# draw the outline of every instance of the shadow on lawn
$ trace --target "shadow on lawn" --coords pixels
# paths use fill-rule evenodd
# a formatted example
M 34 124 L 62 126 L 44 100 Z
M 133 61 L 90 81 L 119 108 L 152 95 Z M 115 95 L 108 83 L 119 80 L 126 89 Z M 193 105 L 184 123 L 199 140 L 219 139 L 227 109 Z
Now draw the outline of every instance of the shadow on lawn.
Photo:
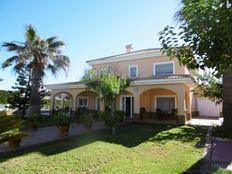
M 112 135 L 110 130 L 100 130 L 92 132 L 84 133 L 80 135 L 71 138 L 65 139 L 39 147 L 33 149 L 27 150 L 12 154 L 9 154 L 5 156 L 0 158 L 0 162 L 7 160 L 14 157 L 32 152 L 38 152 L 46 156 L 53 155 L 60 153 L 89 144 L 99 141 L 110 143 L 117 144 L 130 148 L 137 146 L 142 143 L 147 141 L 157 143 L 165 143 L 171 140 L 174 140 L 184 142 L 188 142 L 195 141 L 197 136 L 200 140 L 196 142 L 201 142 L 201 138 L 205 128 L 199 127 L 185 126 L 179 127 L 168 125 L 163 125 L 144 123 L 131 123 L 133 124 L 124 125 L 117 129 L 117 135 Z
M 155 136 L 149 139 L 149 141 L 154 142 L 161 143 L 159 144 L 164 144 L 168 142 L 173 140 L 177 141 L 186 142 L 191 142 L 196 141 L 195 147 L 199 148 L 204 146 L 205 139 L 205 135 L 208 128 L 207 127 L 193 126 L 183 126 L 176 129 L 171 130 L 173 131 L 166 130 L 168 131 L 163 131 L 158 134 Z

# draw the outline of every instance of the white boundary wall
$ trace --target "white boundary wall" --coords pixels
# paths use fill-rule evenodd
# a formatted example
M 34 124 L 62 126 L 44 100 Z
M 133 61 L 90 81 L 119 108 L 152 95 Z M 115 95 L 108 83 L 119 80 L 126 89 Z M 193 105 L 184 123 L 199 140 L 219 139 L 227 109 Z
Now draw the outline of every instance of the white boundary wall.
M 222 112 L 222 104 L 219 104 L 219 105 L 212 101 L 206 98 L 197 98 L 197 104 L 200 117 L 201 116 L 206 116 L 219 117 L 221 112 Z

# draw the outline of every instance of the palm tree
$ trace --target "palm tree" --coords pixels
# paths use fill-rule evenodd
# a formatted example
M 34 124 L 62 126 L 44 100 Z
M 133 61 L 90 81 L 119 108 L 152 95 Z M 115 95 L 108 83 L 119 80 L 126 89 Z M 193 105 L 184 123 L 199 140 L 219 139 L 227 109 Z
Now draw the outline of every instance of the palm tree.
M 66 73 L 70 64 L 70 61 L 68 57 L 62 54 L 61 48 L 64 46 L 64 42 L 60 41 L 54 36 L 47 39 L 42 39 L 38 34 L 35 29 L 32 25 L 27 25 L 25 29 L 26 29 L 25 36 L 25 42 L 5 42 L 2 47 L 6 47 L 9 52 L 13 52 L 16 54 L 9 58 L 2 64 L 2 69 L 14 65 L 13 70 L 17 72 L 24 66 L 26 66 L 30 69 L 32 88 L 31 86 L 30 106 L 27 115 L 34 114 L 40 115 L 40 108 L 41 110 L 40 101 L 40 91 L 43 83 L 43 78 L 46 72 L 46 70 L 50 70 L 52 74 L 56 74 L 62 68 Z

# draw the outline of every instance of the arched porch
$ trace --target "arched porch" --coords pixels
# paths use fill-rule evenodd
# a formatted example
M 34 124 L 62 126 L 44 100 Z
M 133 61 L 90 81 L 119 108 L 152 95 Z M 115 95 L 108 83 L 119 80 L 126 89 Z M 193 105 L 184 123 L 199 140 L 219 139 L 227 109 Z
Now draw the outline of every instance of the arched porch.
M 93 110 L 100 111 L 100 99 L 99 95 L 95 92 L 91 91 L 84 91 L 80 93 L 76 96 L 76 106 L 77 110 L 82 109 Z
M 138 85 L 130 86 L 127 90 L 131 93 L 133 94 L 134 100 L 133 102 L 134 106 L 134 116 L 133 114 L 134 119 L 141 119 L 140 114 L 141 108 L 146 110 L 146 112 L 156 112 L 157 107 L 159 110 L 159 107 L 164 107 L 165 103 L 169 100 L 170 105 L 167 104 L 166 107 L 169 107 L 168 111 L 170 113 L 172 109 L 170 108 L 177 108 L 178 112 L 177 113 L 178 120 L 178 124 L 184 124 L 187 120 L 187 112 L 188 114 L 188 119 L 191 119 L 191 114 L 190 92 L 185 84 L 165 84 L 143 85 Z M 158 99 L 158 107 L 157 106 L 157 97 Z M 165 110 L 167 109 L 162 109 Z
M 59 92 L 58 94 L 57 92 L 53 98 L 53 102 L 52 107 L 53 111 L 54 109 L 57 110 L 61 110 L 66 112 L 70 112 L 72 111 L 73 99 L 72 95 L 70 93 L 66 92 Z
M 178 98 L 177 94 L 175 92 L 168 89 L 162 88 L 153 88 L 145 91 L 140 95 L 140 118 L 143 119 L 149 119 L 168 120 L 176 120 L 176 114 Z

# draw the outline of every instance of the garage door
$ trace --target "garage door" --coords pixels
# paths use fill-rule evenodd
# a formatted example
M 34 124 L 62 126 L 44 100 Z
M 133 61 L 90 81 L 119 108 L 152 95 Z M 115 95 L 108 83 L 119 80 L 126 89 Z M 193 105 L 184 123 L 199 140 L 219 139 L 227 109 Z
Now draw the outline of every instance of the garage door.
M 222 112 L 222 105 L 220 104 L 221 105 L 216 105 L 216 103 L 209 100 L 205 98 L 198 98 L 197 101 L 198 103 L 197 104 L 199 112 L 199 115 L 202 116 L 206 116 L 219 117 L 220 115 L 221 110 Z

